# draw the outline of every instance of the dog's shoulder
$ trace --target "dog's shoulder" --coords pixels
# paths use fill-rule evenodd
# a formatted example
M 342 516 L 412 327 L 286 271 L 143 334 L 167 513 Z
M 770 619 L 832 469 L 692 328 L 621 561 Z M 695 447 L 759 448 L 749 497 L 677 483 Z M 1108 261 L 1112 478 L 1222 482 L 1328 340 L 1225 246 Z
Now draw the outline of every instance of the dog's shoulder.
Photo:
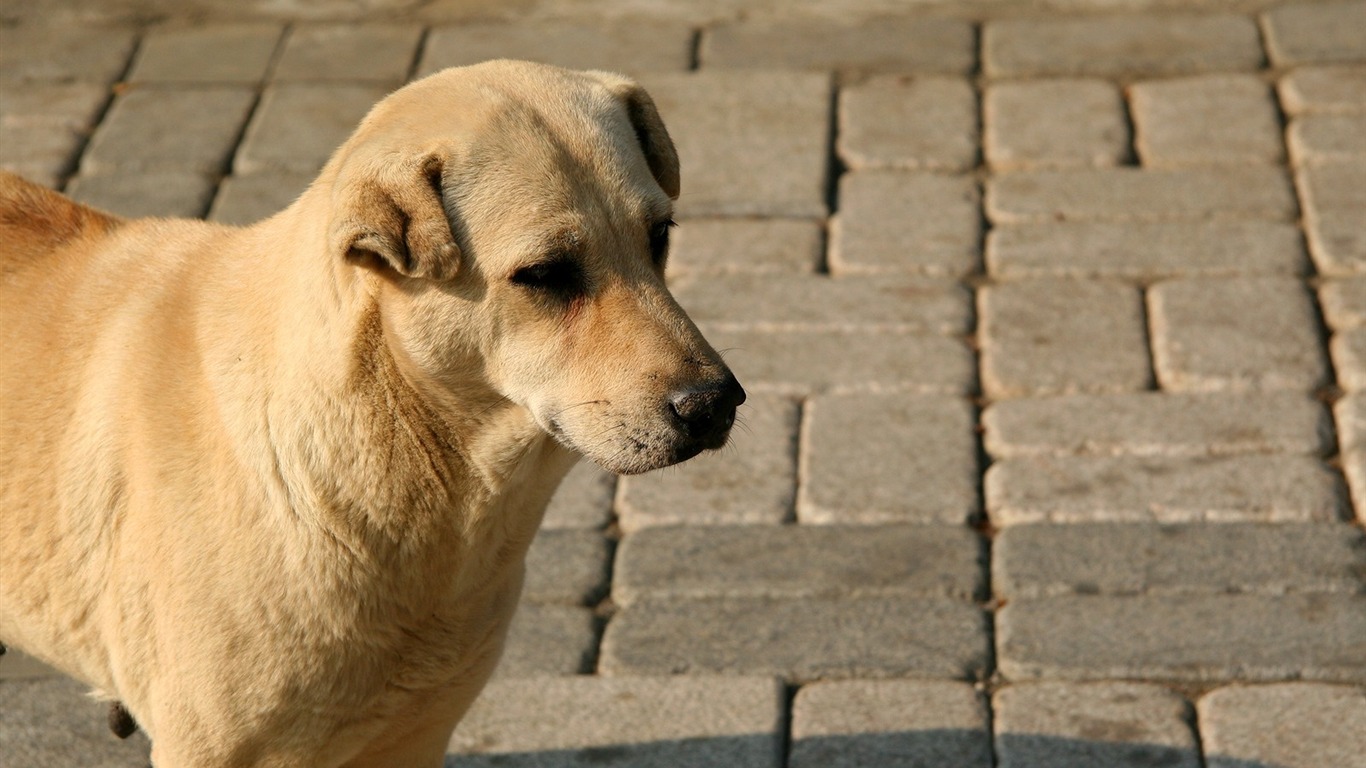
M 0 272 L 16 271 L 75 241 L 100 238 L 114 231 L 124 220 L 73 201 L 65 196 L 10 173 L 0 170 Z

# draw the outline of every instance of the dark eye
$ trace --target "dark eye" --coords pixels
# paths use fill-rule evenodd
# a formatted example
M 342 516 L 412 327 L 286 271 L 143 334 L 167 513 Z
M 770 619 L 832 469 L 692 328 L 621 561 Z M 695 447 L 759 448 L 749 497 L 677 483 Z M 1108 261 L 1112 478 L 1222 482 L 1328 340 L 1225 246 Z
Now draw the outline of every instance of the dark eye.
M 662 268 L 667 258 L 669 248 L 670 230 L 677 225 L 672 219 L 657 224 L 650 230 L 650 246 L 653 263 L 658 267 Z
M 528 288 L 551 293 L 563 298 L 571 298 L 583 292 L 584 284 L 583 273 L 575 262 L 567 258 L 556 258 L 550 260 L 533 264 L 520 268 L 513 273 L 510 279 L 515 284 Z

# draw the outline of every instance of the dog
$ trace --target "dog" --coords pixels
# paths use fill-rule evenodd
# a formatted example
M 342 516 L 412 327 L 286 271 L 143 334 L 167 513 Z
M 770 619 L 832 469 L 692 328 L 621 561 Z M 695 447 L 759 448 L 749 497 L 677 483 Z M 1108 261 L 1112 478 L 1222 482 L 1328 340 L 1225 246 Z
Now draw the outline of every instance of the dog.
M 246 229 L 188 220 L 116 218 L 9 175 L 0 176 L 0 424 L 0 637 L 117 700 L 149 735 L 156 768 L 441 766 L 450 733 L 492 673 L 521 589 L 524 555 L 555 486 L 580 455 L 623 475 L 664 467 L 724 445 L 745 391 L 668 292 L 663 276 L 680 179 L 677 154 L 653 102 L 640 86 L 622 76 L 503 61 L 444 71 L 403 87 L 377 104 L 296 203 Z

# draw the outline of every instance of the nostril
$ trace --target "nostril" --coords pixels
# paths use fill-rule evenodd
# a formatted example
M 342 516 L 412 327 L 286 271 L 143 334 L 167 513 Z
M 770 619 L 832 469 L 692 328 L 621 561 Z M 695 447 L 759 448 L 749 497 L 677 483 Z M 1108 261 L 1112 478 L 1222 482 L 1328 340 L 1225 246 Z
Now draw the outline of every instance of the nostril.
M 706 390 L 689 389 L 675 392 L 671 395 L 669 403 L 672 411 L 682 422 L 689 424 L 694 424 L 709 418 L 712 411 L 712 402 L 714 398 L 708 397 Z
M 676 391 L 669 398 L 670 409 L 677 419 L 694 437 L 705 438 L 717 436 L 723 437 L 735 420 L 736 408 L 746 400 L 746 393 L 733 376 L 727 375 L 724 379 L 716 380 L 701 386 Z

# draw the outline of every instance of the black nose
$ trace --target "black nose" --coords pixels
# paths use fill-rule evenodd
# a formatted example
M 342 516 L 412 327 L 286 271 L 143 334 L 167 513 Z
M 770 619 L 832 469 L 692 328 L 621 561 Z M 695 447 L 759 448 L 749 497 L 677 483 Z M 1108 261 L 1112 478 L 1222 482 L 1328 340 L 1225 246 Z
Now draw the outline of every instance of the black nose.
M 731 426 L 734 422 L 737 407 L 745 401 L 746 393 L 732 374 L 727 374 L 722 378 L 676 391 L 669 397 L 669 406 L 678 424 L 689 437 L 699 442 L 706 448 L 717 448 L 723 444 Z

